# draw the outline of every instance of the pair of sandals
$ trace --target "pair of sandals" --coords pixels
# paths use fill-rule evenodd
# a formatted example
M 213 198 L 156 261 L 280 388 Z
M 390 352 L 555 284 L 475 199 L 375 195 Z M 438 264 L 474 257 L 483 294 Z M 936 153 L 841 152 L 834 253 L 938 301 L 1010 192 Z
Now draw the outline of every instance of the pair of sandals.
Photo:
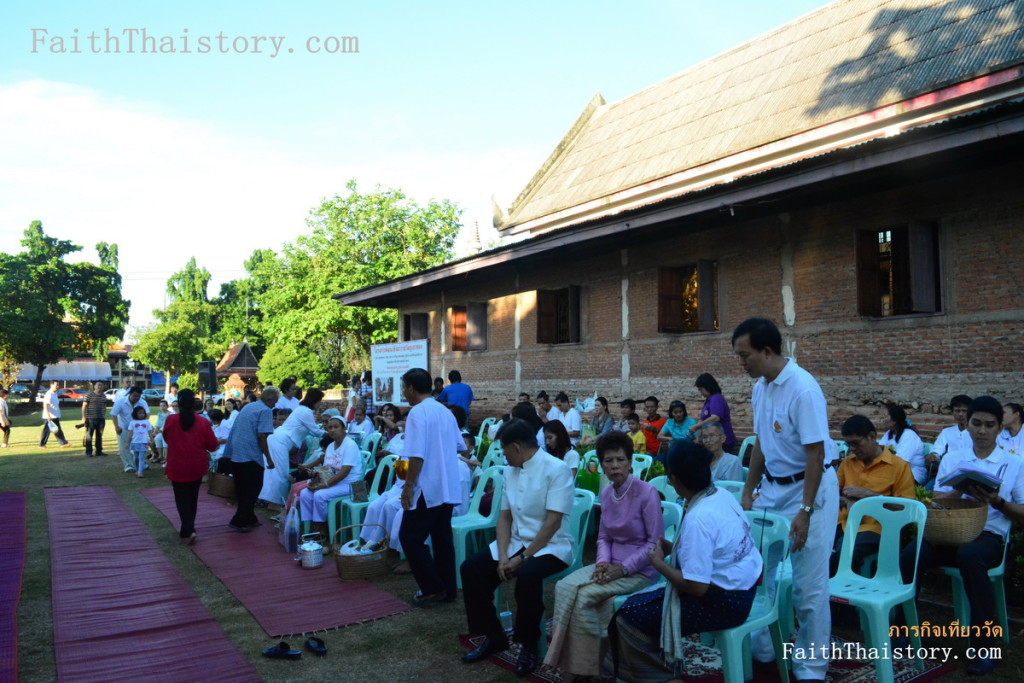
M 297 660 L 301 658 L 302 652 L 298 650 L 292 650 L 289 643 L 283 641 L 274 646 L 263 650 L 262 655 L 272 659 Z M 321 657 L 326 656 L 327 649 L 322 639 L 314 637 L 309 637 L 305 643 L 306 649 Z

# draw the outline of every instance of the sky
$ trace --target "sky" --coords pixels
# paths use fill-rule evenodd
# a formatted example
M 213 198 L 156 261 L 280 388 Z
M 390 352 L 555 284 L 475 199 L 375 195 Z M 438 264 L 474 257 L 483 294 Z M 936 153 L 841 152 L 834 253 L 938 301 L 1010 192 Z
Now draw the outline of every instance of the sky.
M 180 2 L 7 0 L 0 5 L 0 251 L 14 253 L 29 222 L 41 219 L 47 234 L 84 246 L 76 259 L 96 261 L 95 244 L 104 241 L 119 244 L 124 296 L 132 301 L 129 331 L 153 322 L 152 310 L 165 306 L 166 279 L 193 257 L 213 275 L 209 295 L 216 296 L 220 283 L 245 276 L 243 262 L 257 247 L 277 249 L 305 232 L 308 212 L 356 178 L 360 190 L 397 187 L 419 203 L 446 198 L 461 207 L 464 226 L 478 225 L 484 244 L 496 242 L 491 197 L 507 208 L 597 91 L 612 103 L 822 6 L 825 0 L 746 0 L 522 1 L 514 3 L 316 0 Z

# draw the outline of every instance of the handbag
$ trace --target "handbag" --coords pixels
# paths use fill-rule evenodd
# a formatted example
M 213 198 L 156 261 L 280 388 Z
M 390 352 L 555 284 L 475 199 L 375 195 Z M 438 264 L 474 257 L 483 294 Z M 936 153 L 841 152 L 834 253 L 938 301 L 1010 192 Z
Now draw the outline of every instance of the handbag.
M 327 486 L 330 480 L 334 475 L 335 473 L 333 468 L 329 466 L 320 466 L 313 468 L 310 482 L 317 482 L 324 486 Z

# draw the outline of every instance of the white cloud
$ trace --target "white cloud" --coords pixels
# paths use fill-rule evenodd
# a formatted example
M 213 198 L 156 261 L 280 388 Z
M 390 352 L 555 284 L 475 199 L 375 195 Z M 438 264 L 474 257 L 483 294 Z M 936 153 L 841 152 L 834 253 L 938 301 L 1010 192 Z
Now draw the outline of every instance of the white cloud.
M 49 234 L 86 246 L 85 258 L 92 258 L 92 246 L 99 241 L 116 242 L 120 247 L 125 296 L 132 300 L 132 326 L 148 323 L 152 309 L 161 307 L 166 277 L 193 256 L 216 276 L 214 284 L 240 276 L 244 259 L 257 247 L 277 248 L 301 233 L 308 210 L 322 198 L 344 190 L 345 180 L 357 177 L 361 189 L 368 190 L 375 184 L 401 188 L 414 199 L 448 198 L 464 207 L 463 223 L 479 222 L 482 232 L 491 225 L 490 195 L 496 192 L 506 206 L 542 160 L 546 150 L 495 147 L 473 151 L 433 149 L 427 139 L 416 149 L 351 157 L 328 140 L 311 139 L 299 148 L 289 148 L 274 140 L 248 138 L 203 121 L 184 119 L 157 105 L 110 97 L 81 86 L 41 80 L 0 86 L 0 249 L 16 252 L 21 233 L 31 220 L 40 219 Z

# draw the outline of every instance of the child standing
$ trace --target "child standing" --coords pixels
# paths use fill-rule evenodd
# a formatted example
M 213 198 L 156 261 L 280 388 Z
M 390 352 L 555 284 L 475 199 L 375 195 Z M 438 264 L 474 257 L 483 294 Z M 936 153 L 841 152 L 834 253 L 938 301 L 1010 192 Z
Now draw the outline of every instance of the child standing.
M 151 461 L 166 466 L 166 450 L 167 446 L 162 434 L 163 428 L 167 417 L 171 414 L 169 405 L 166 400 L 161 400 L 159 404 L 159 411 L 157 415 L 157 421 L 155 429 L 155 451 Z
M 150 422 L 147 409 L 142 406 L 136 406 L 132 413 L 132 420 L 128 427 L 130 434 L 130 448 L 136 464 L 136 471 L 139 478 L 143 478 L 143 470 L 148 468 L 146 455 L 148 451 L 154 431 Z
M 638 414 L 634 413 L 626 418 L 629 430 L 628 433 L 633 442 L 635 454 L 647 454 L 647 443 L 645 435 L 641 430 L 641 420 Z

